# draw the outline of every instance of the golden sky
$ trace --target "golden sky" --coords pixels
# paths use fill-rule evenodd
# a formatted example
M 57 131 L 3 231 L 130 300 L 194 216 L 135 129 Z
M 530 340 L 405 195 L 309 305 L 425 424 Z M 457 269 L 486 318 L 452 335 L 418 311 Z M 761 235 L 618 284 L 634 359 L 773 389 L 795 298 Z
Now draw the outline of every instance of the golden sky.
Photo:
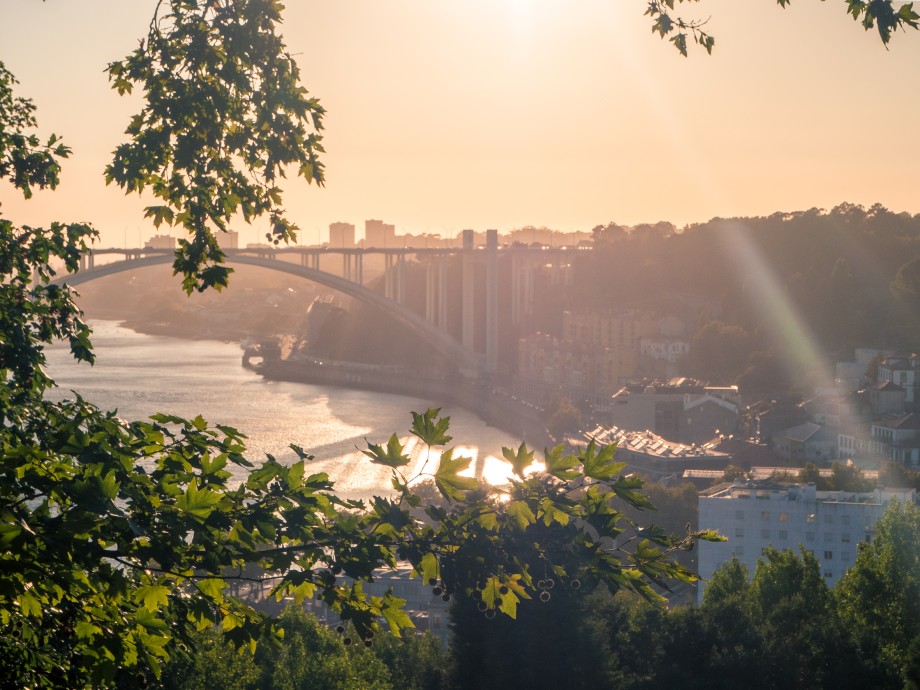
M 685 7 L 685 15 L 706 18 L 717 43 L 712 57 L 698 50 L 685 59 L 651 33 L 642 0 L 288 0 L 283 33 L 301 68 L 304 85 L 326 106 L 326 188 L 289 184 L 286 205 L 306 244 L 325 239 L 329 222 L 349 221 L 361 228 L 368 217 L 395 223 L 398 232 L 454 234 L 463 228 L 508 230 L 528 224 L 581 231 L 611 221 L 628 224 L 669 220 L 679 225 L 711 218 L 830 207 L 844 201 L 869 205 L 878 201 L 896 211 L 920 212 L 920 139 L 916 135 L 919 100 L 920 32 L 896 35 L 888 49 L 845 14 L 844 0 L 796 0 L 784 11 L 772 0 L 706 0 Z M 105 186 L 101 172 L 137 104 L 110 91 L 102 68 L 132 50 L 148 24 L 155 0 L 2 0 L 0 7 L 0 58 L 20 81 L 20 94 L 35 99 L 42 132 L 58 132 L 75 149 L 59 190 L 22 203 L 8 187 L 0 189 L 4 215 L 33 226 L 55 220 L 91 220 L 103 234 L 103 244 L 135 246 L 155 232 L 140 210 L 146 203 Z M 240 223 L 244 242 L 255 241 L 259 232 Z

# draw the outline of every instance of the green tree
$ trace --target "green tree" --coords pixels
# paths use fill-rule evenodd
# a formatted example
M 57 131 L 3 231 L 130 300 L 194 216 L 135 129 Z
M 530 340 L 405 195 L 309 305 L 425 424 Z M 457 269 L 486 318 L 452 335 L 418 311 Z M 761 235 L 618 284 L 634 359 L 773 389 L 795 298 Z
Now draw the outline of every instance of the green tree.
M 544 416 L 547 430 L 554 439 L 562 439 L 566 433 L 575 433 L 581 428 L 582 416 L 580 412 L 568 397 L 560 394 L 552 397 L 547 404 Z
M 228 645 L 219 630 L 209 628 L 191 635 L 189 646 L 172 657 L 164 668 L 161 680 L 163 687 L 173 690 L 224 690 L 231 687 L 237 690 L 252 690 L 257 687 L 260 671 L 254 656 L 245 649 Z
M 313 616 L 308 614 L 300 607 L 291 606 L 281 615 L 277 627 L 283 636 L 267 638 L 259 647 L 255 660 L 261 676 L 256 687 L 272 690 L 388 690 L 392 687 L 386 665 L 363 645 L 345 644 L 350 638 L 340 636 L 323 625 Z
M 890 505 L 883 518 L 876 524 L 876 531 L 871 543 L 860 544 L 856 562 L 835 587 L 835 594 L 842 618 L 863 656 L 871 661 L 873 674 L 881 687 L 898 687 L 916 677 L 917 661 L 914 645 L 920 634 L 920 509 L 911 504 L 901 504 L 895 501 Z
M 426 633 L 421 635 L 405 635 L 401 638 L 386 636 L 374 640 L 371 650 L 376 657 L 380 659 L 387 668 L 393 687 L 402 690 L 439 690 L 447 686 L 448 654 L 437 637 Z

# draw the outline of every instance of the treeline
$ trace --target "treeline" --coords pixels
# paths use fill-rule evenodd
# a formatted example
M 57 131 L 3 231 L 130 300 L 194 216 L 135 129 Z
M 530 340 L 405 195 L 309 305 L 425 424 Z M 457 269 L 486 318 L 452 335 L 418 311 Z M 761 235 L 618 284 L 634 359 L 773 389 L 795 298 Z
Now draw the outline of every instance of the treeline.
M 612 597 L 586 581 L 576 588 L 552 581 L 552 574 L 536 573 L 549 596 L 520 603 L 517 620 L 484 617 L 474 597 L 457 596 L 451 610 L 453 642 L 447 651 L 431 636 L 408 636 L 400 640 L 387 636 L 365 644 L 352 640 L 347 631 L 330 631 L 299 609 L 291 608 L 280 619 L 283 637 L 271 636 L 261 641 L 254 656 L 231 648 L 218 633 L 201 632 L 192 654 L 170 663 L 163 675 L 164 686 L 183 690 L 215 688 L 398 688 L 406 690 L 540 688 L 619 688 L 630 690 L 685 688 L 771 690 L 783 688 L 920 689 L 920 509 L 895 503 L 879 523 L 872 544 L 861 544 L 855 565 L 832 591 L 826 586 L 817 557 L 808 552 L 767 550 L 752 575 L 737 561 L 729 561 L 710 579 L 701 606 L 658 607 L 622 594 Z
M 892 212 L 878 204 L 869 208 L 843 203 L 829 211 L 816 209 L 751 218 L 717 219 L 679 229 L 667 222 L 627 228 L 612 223 L 595 228 L 595 250 L 579 257 L 578 279 L 571 289 L 569 303 L 602 309 L 632 307 L 682 315 L 689 323 L 694 349 L 684 365 L 685 373 L 725 383 L 746 382 L 751 387 L 782 388 L 799 373 L 787 368 L 790 328 L 800 329 L 822 355 L 850 357 L 855 346 L 914 349 L 920 346 L 920 325 L 914 317 L 920 305 L 920 216 Z

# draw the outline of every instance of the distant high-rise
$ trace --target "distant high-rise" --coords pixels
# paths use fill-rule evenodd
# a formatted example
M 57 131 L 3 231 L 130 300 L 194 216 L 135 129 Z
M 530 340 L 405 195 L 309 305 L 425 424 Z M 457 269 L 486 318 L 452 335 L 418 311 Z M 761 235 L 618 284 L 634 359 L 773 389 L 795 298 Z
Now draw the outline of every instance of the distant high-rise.
M 176 248 L 176 241 L 175 237 L 167 235 L 160 235 L 156 234 L 144 243 L 144 248 L 151 249 L 167 249 L 171 250 Z
M 395 239 L 395 225 L 387 224 L 380 220 L 372 220 L 365 220 L 365 247 L 387 248 L 396 246 Z
M 329 225 L 329 246 L 337 248 L 350 248 L 355 246 L 355 225 L 343 222 L 334 222 Z

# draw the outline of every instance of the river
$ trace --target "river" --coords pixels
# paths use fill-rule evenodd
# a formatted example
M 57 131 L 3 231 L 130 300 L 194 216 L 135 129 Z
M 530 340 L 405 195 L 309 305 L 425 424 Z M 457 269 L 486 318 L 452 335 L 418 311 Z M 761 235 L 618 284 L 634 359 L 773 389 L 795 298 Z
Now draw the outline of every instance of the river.
M 340 494 L 360 499 L 391 490 L 389 469 L 373 465 L 360 451 L 370 442 L 385 443 L 394 431 L 409 446 L 414 463 L 410 472 L 418 472 L 426 458 L 409 432 L 412 411 L 421 411 L 436 405 L 430 401 L 387 394 L 296 383 L 268 381 L 241 366 L 242 351 L 237 344 L 213 341 L 196 341 L 140 334 L 108 321 L 95 321 L 93 340 L 97 360 L 94 366 L 74 362 L 64 344 L 47 348 L 48 370 L 59 386 L 49 397 L 68 397 L 72 389 L 105 410 L 116 409 L 122 419 L 145 419 L 159 411 L 187 417 L 202 415 L 209 423 L 233 426 L 248 435 L 247 458 L 258 463 L 269 453 L 285 464 L 297 459 L 288 444 L 295 443 L 316 456 L 308 471 L 329 473 Z M 502 446 L 516 446 L 520 442 L 503 431 L 488 426 L 468 410 L 446 407 L 441 412 L 451 416 L 451 432 L 458 453 L 475 459 L 471 471 L 495 483 L 507 476 L 507 465 L 499 460 Z M 246 469 L 230 468 L 241 481 Z

